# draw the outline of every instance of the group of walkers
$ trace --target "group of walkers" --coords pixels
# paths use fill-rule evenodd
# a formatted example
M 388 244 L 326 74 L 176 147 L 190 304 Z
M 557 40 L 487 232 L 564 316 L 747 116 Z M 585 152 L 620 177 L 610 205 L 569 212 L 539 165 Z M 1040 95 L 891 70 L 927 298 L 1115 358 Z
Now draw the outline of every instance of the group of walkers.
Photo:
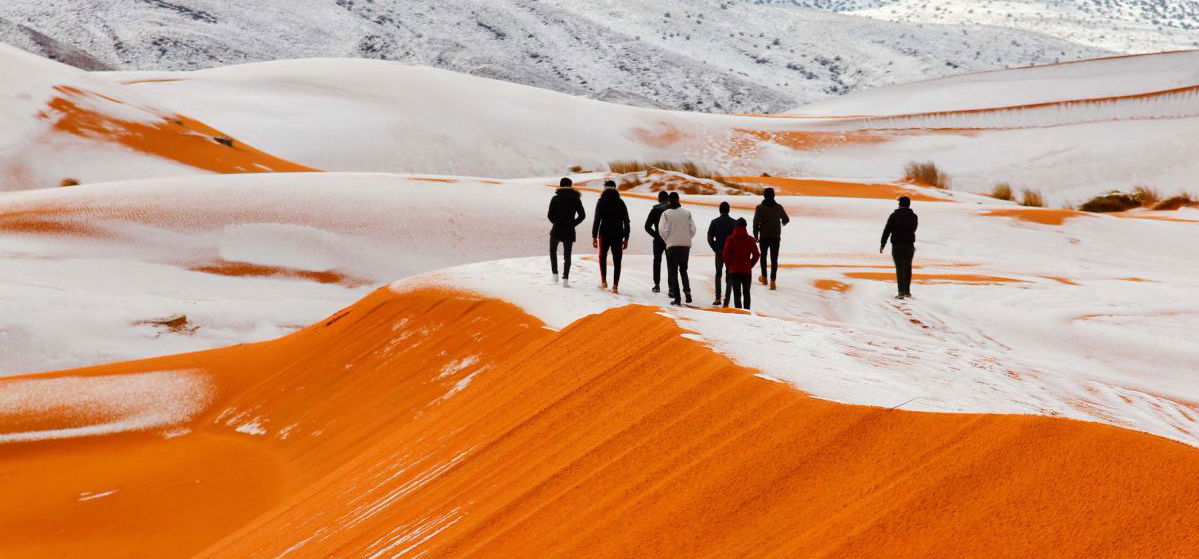
M 788 214 L 777 201 L 772 187 L 763 191 L 763 201 L 755 208 L 752 237 L 745 218 L 731 218 L 729 203 L 721 202 L 719 209 L 720 215 L 711 221 L 707 234 L 707 241 L 715 256 L 715 306 L 750 309 L 752 274 L 756 265 L 760 266 L 759 283 L 777 289 L 778 262 L 782 230 L 790 221 Z M 673 305 L 693 302 L 688 268 L 693 239 L 697 231 L 691 212 L 683 207 L 678 192 L 659 192 L 657 205 L 653 206 L 643 227 L 653 240 L 653 293 L 661 292 L 661 267 L 665 256 L 668 280 L 668 295 Z M 629 212 L 613 181 L 608 180 L 596 204 L 592 228 L 592 245 L 599 250 L 601 288 L 608 289 L 608 257 L 611 253 L 613 268 L 611 292 L 619 293 L 623 251 L 627 249 L 631 232 Z M 547 217 L 552 224 L 550 239 L 551 270 L 555 279 L 568 286 L 575 229 L 587 218 L 580 195 L 569 178 L 563 178 L 550 203 Z M 907 197 L 899 198 L 900 207 L 889 218 L 884 230 L 880 252 L 891 241 L 896 268 L 900 299 L 910 297 L 911 268 L 917 220 Z M 558 246 L 562 247 L 563 267 L 559 277 Z

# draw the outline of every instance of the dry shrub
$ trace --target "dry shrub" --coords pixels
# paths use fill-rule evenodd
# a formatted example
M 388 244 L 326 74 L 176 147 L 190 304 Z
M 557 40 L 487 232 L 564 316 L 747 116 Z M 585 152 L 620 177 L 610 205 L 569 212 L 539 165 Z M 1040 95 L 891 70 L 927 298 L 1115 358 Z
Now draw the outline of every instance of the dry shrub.
M 1097 196 L 1079 206 L 1079 211 L 1099 213 L 1121 212 L 1139 207 L 1143 204 L 1133 195 L 1116 191 L 1103 195 Z
M 909 162 L 905 167 L 905 175 L 904 180 L 920 185 L 943 189 L 949 189 L 951 184 L 951 180 L 950 176 L 939 169 L 935 163 L 931 161 L 925 162 Z
M 1021 206 L 1032 207 L 1037 207 L 1041 208 L 1046 207 L 1046 203 L 1042 194 L 1039 190 L 1034 190 L 1026 188 L 1022 190 L 1020 204 Z
M 681 162 L 659 161 L 645 162 L 633 160 L 615 161 L 608 164 L 611 172 L 622 174 L 640 172 L 655 169 L 676 172 L 699 178 L 716 179 L 717 175 L 691 161 Z
M 1161 199 L 1159 193 L 1153 188 L 1146 186 L 1135 186 L 1132 196 L 1143 206 L 1151 207 L 1159 203 Z
M 64 178 L 60 183 L 60 187 L 65 187 L 76 186 L 80 184 L 80 180 L 73 178 Z
M 1196 203 L 1189 193 L 1182 193 L 1156 203 L 1151 209 L 1161 211 L 1170 211 L 1177 210 L 1183 207 L 1195 205 Z
M 1010 184 L 1005 182 L 1006 183 L 1000 183 L 995 185 L 990 195 L 992 197 L 1000 200 L 1013 201 L 1014 199 L 1013 193 Z
M 613 161 L 608 164 L 609 170 L 614 173 L 624 174 L 655 170 L 675 172 L 697 178 L 713 180 L 731 189 L 743 192 L 760 194 L 763 189 L 759 187 L 731 182 L 710 170 L 690 161 L 681 162 L 659 161 L 644 162 L 635 160 L 627 160 L 623 161 Z

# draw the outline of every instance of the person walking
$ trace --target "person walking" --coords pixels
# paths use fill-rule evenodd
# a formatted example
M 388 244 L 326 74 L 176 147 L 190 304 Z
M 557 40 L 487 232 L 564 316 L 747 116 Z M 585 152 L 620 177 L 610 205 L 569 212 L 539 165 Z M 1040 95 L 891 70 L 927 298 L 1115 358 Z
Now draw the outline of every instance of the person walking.
M 666 247 L 669 293 L 672 305 L 680 305 L 680 279 L 682 289 L 681 293 L 687 303 L 692 302 L 688 270 L 689 253 L 696 228 L 690 212 L 682 207 L 678 192 L 671 192 L 668 199 L 669 207 L 662 215 L 659 221 L 658 230 Z
M 550 250 L 551 270 L 554 275 L 554 281 L 558 282 L 558 270 L 557 255 L 559 243 L 563 249 L 563 267 L 561 276 L 563 286 L 568 287 L 571 264 L 572 246 L 576 239 L 575 228 L 585 220 L 586 216 L 579 191 L 574 189 L 570 178 L 561 178 L 559 187 L 550 201 L 547 216 L 552 225 L 550 235 Z
M 720 215 L 711 221 L 708 229 L 707 240 L 715 255 L 715 301 L 712 306 L 720 306 L 722 302 L 722 281 L 725 284 L 723 303 L 727 307 L 731 290 L 724 275 L 725 264 L 723 256 L 723 251 L 726 241 L 733 231 L 736 225 L 736 220 L 730 217 L 730 205 L 726 202 L 722 202 L 719 207 Z
M 646 220 L 644 228 L 653 240 L 653 286 L 652 291 L 656 293 L 660 292 L 661 267 L 666 247 L 658 230 L 660 217 L 669 206 L 667 191 L 659 191 L 658 196 L 658 204 L 652 207 Z
M 751 306 L 751 299 L 750 292 L 752 281 L 752 272 L 755 265 L 762 258 L 757 241 L 747 233 L 747 223 L 745 219 L 741 218 L 736 221 L 734 229 L 724 245 L 723 252 L 723 258 L 728 268 L 728 276 L 735 308 L 749 310 Z M 728 307 L 728 299 L 726 295 L 724 307 Z
M 915 236 L 918 226 L 918 217 L 910 207 L 911 201 L 907 196 L 898 198 L 899 207 L 889 216 L 882 234 L 880 248 L 880 255 L 885 248 L 889 239 L 892 245 L 892 255 L 896 270 L 898 294 L 896 299 L 904 299 L 912 297 L 910 290 L 912 275 L 912 266 L 915 250 Z
M 611 251 L 613 266 L 613 280 L 611 289 L 613 293 L 620 293 L 618 289 L 621 273 L 623 250 L 627 249 L 630 232 L 630 221 L 627 207 L 618 192 L 615 181 L 605 181 L 605 187 L 595 207 L 592 230 L 593 246 L 599 249 L 599 262 L 602 288 L 607 289 L 607 255 Z
M 753 224 L 753 236 L 758 239 L 761 255 L 760 263 L 761 267 L 760 283 L 767 285 L 767 261 L 769 256 L 770 264 L 769 284 L 772 291 L 778 288 L 776 284 L 782 228 L 788 224 L 790 220 L 785 210 L 775 199 L 775 192 L 773 188 L 765 188 L 763 192 L 763 201 L 756 207 Z

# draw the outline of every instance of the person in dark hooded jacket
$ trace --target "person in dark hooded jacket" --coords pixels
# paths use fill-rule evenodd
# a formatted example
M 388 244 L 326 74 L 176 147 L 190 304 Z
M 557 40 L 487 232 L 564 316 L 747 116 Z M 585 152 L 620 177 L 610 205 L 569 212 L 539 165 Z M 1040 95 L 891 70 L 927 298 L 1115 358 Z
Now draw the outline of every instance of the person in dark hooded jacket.
M 731 292 L 731 288 L 728 283 L 728 279 L 723 277 L 725 265 L 723 258 L 723 251 L 726 240 L 732 233 L 736 225 L 736 220 L 730 217 L 730 205 L 726 202 L 722 202 L 719 207 L 720 215 L 711 221 L 708 229 L 707 240 L 715 255 L 715 299 L 714 306 L 722 305 L 722 280 L 725 284 L 725 296 L 723 300 L 724 306 L 727 306 Z
M 898 294 L 896 299 L 904 299 L 912 297 L 910 290 L 912 275 L 912 265 L 915 249 L 915 236 L 918 226 L 918 217 L 910 208 L 911 199 L 905 196 L 898 199 L 899 206 L 888 218 L 881 238 L 880 253 L 884 250 L 888 241 L 892 243 L 892 255 L 896 270 Z
M 752 282 L 752 272 L 761 255 L 755 239 L 749 235 L 746 229 L 748 223 L 742 218 L 737 220 L 733 231 L 726 241 L 723 250 L 723 258 L 728 269 L 728 274 L 735 307 L 742 309 L 751 309 L 750 291 Z M 727 297 L 723 306 L 728 307 Z
M 605 181 L 605 187 L 595 207 L 592 230 L 593 246 L 599 249 L 599 262 L 602 288 L 607 288 L 607 254 L 611 251 L 613 264 L 613 274 L 612 291 L 617 294 L 620 280 L 623 250 L 627 248 L 631 229 L 627 207 L 619 194 L 614 181 Z
M 761 255 L 760 263 L 761 267 L 761 273 L 759 280 L 763 285 L 767 284 L 767 261 L 769 257 L 771 267 L 769 277 L 769 285 L 772 290 L 777 288 L 776 284 L 782 227 L 787 225 L 790 220 L 785 210 L 775 199 L 775 192 L 773 188 L 765 188 L 763 194 L 764 200 L 756 207 L 753 224 L 753 236 L 758 239 Z
M 653 240 L 653 286 L 652 291 L 656 293 L 660 292 L 661 271 L 664 255 L 666 251 L 666 246 L 658 231 L 659 221 L 662 213 L 669 209 L 668 192 L 661 190 L 658 194 L 658 204 L 652 207 L 647 217 L 644 228 Z
M 550 235 L 550 248 L 551 270 L 554 275 L 555 283 L 558 279 L 557 249 L 560 242 L 563 247 L 563 266 L 562 275 L 563 285 L 567 287 L 571 263 L 572 246 L 576 239 L 575 228 L 585 220 L 586 216 L 581 200 L 581 194 L 572 187 L 574 183 L 568 178 L 562 178 L 559 187 L 550 201 L 547 217 L 552 225 Z

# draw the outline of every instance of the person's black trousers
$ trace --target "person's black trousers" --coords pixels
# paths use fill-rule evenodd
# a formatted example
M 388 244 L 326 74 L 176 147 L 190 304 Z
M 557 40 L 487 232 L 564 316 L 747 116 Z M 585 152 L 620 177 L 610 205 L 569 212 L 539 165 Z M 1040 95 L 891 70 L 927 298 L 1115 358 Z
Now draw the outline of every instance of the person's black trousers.
M 751 273 L 738 273 L 740 274 L 728 273 L 730 284 L 729 290 L 733 293 L 733 303 L 736 309 L 751 309 L 751 300 L 750 291 L 752 283 L 751 277 Z
M 722 282 L 725 288 L 723 301 L 726 306 L 728 304 L 731 293 L 731 276 L 725 273 L 725 267 L 722 252 L 715 252 L 715 299 L 718 303 L 722 298 Z
M 654 287 L 660 287 L 661 279 L 661 269 L 663 260 L 663 256 L 666 251 L 666 244 L 660 239 L 656 237 L 653 241 L 653 279 Z
M 666 255 L 667 261 L 669 294 L 672 299 L 677 300 L 681 299 L 679 287 L 681 277 L 682 293 L 690 296 L 691 293 L 689 279 L 688 270 L 690 247 L 684 246 L 667 248 Z
M 554 275 L 558 274 L 557 254 L 559 242 L 563 247 L 563 265 L 562 278 L 568 279 L 571 266 L 571 261 L 573 242 L 561 241 L 555 234 L 550 234 L 550 250 L 551 270 Z
M 760 267 L 761 265 L 761 275 L 775 281 L 777 276 L 779 253 L 781 239 L 777 237 L 773 238 L 763 238 L 759 240 L 759 246 L 761 254 Z M 768 253 L 771 267 L 769 277 L 767 274 L 767 269 Z
M 620 281 L 623 251 L 623 239 L 618 239 L 614 242 L 602 236 L 599 239 L 599 260 L 601 279 L 602 283 L 607 283 L 607 255 L 610 250 L 612 254 L 613 268 L 613 286 L 618 286 Z
M 901 295 L 910 295 L 910 289 L 912 277 L 912 265 L 914 257 L 915 248 L 913 243 L 902 243 L 898 244 L 892 243 L 892 254 L 896 270 L 898 293 Z

